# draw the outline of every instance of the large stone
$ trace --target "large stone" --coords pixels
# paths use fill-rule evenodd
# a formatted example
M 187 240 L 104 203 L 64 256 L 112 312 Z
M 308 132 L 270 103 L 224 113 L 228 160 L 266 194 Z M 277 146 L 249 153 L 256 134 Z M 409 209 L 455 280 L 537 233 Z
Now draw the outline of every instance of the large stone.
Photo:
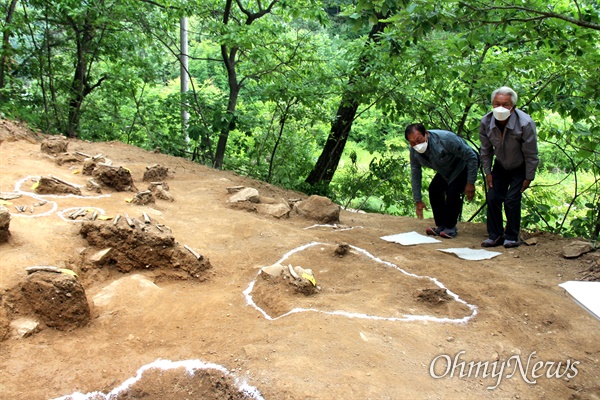
M 257 189 L 251 188 L 244 188 L 233 195 L 229 198 L 228 202 L 232 203 L 248 201 L 254 203 L 259 203 L 260 199 L 259 194 Z
M 69 274 L 39 271 L 28 275 L 21 288 L 24 296 L 33 310 L 47 326 L 66 331 L 85 326 L 90 320 L 90 310 L 84 288 L 76 277 Z
M 595 249 L 590 242 L 576 240 L 571 242 L 567 245 L 563 247 L 563 257 L 568 258 L 576 258 Z
M 258 213 L 269 215 L 279 219 L 288 217 L 291 209 L 287 203 L 267 204 L 261 204 L 256 205 L 256 209 Z
M 4 206 L 0 206 L 0 243 L 7 242 L 10 235 L 9 227 L 10 225 L 10 213 L 8 209 Z
M 328 198 L 316 195 L 314 195 L 309 197 L 309 198 L 294 205 L 294 209 L 296 213 L 308 219 L 314 220 L 321 223 L 335 223 L 339 222 L 340 206 L 334 203 Z

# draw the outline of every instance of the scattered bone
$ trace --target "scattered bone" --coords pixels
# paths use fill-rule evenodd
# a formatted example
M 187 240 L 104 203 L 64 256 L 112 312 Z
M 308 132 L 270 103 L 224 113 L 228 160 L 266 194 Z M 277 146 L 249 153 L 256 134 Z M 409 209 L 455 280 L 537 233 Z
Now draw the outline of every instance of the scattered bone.
M 163 225 L 157 224 L 155 225 L 157 229 L 161 232 L 164 232 L 163 227 Z
M 200 254 L 196 252 L 187 245 L 184 245 L 184 248 L 190 252 L 197 260 L 201 261 L 203 258 L 204 257 Z
M 12 200 L 18 198 L 20 198 L 22 195 L 18 193 L 0 192 L 0 199 L 8 201 L 8 200 Z
M 89 155 L 85 153 L 78 151 L 75 152 L 75 153 L 86 158 L 91 158 L 91 155 Z
M 296 272 L 290 263 L 288 266 L 288 270 L 291 276 L 295 279 L 300 279 L 300 277 Z
M 88 180 L 86 186 L 87 190 L 97 193 L 101 193 L 101 186 L 92 178 Z
M 121 216 L 119 213 L 115 218 L 113 222 L 113 226 L 114 225 L 116 226 L 118 223 L 121 217 Z
M 84 208 L 80 208 L 80 209 L 68 215 L 69 218 L 74 220 L 81 216 L 82 217 L 86 215 L 88 211 Z
M 92 220 L 96 220 L 98 216 L 98 212 L 96 211 L 94 211 L 92 215 L 91 215 L 89 219 Z
M 126 212 L 125 214 L 124 212 L 124 216 L 127 223 L 130 227 L 135 228 L 135 225 Z
M 143 214 L 144 223 L 146 224 L 150 224 L 151 223 L 151 219 L 150 218 L 146 212 L 141 213 Z
M 42 271 L 44 272 L 61 273 L 61 272 L 60 268 L 52 266 L 35 266 L 33 267 L 29 267 L 25 268 L 26 272 L 29 274 Z
M 79 188 L 72 184 L 56 177 L 50 175 L 47 177 L 41 177 L 34 191 L 39 194 L 62 194 L 66 193 L 70 194 L 81 195 L 81 191 Z

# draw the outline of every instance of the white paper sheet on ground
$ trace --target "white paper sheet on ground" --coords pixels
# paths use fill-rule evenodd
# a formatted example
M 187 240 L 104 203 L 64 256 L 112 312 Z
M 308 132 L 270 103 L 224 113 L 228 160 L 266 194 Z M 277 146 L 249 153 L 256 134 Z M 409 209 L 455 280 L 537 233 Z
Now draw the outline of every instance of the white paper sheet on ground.
M 574 298 L 577 303 L 587 311 L 600 320 L 600 282 L 576 281 L 568 281 L 558 285 L 563 288 Z
M 481 260 L 490 259 L 503 253 L 490 251 L 482 249 L 458 248 L 450 248 L 448 249 L 437 249 L 443 252 L 456 254 L 460 258 L 468 260 Z
M 398 243 L 402 245 L 412 245 L 432 243 L 437 243 L 441 241 L 431 237 L 419 234 L 419 233 L 413 231 L 399 234 L 384 236 L 380 238 L 389 242 Z

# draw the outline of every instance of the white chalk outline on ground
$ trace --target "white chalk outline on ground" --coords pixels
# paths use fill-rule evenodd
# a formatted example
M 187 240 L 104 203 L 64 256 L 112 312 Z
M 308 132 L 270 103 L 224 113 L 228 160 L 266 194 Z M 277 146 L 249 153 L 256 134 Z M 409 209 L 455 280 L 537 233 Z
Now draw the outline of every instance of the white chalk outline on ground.
M 50 210 L 42 213 L 31 215 L 23 213 L 10 213 L 12 216 L 30 218 L 34 218 L 48 216 L 52 214 L 58 210 L 58 204 L 54 201 L 46 199 L 48 198 L 71 198 L 94 199 L 106 197 L 111 197 L 111 195 L 107 194 L 95 196 L 84 196 L 71 194 L 61 195 L 54 195 L 50 194 L 44 195 L 37 194 L 33 192 L 22 190 L 21 187 L 26 181 L 35 178 L 39 178 L 39 176 L 34 176 L 30 175 L 16 182 L 14 192 L 33 198 L 39 201 L 47 201 L 51 206 Z M 74 207 L 65 209 L 57 213 L 58 216 L 65 221 L 70 222 L 83 222 L 83 220 L 72 220 L 64 217 L 64 213 L 69 211 L 83 208 L 88 209 L 93 209 L 104 215 L 106 214 L 105 211 L 96 207 L 91 206 L 87 207 Z M 81 187 L 83 186 L 73 184 L 72 186 Z
M 114 398 L 121 392 L 127 389 L 142 378 L 143 373 L 150 369 L 169 370 L 184 367 L 188 374 L 192 375 L 197 370 L 204 370 L 213 369 L 233 378 L 238 390 L 256 400 L 264 400 L 259 390 L 249 384 L 244 380 L 237 377 L 224 367 L 220 365 L 212 363 L 206 363 L 198 359 L 192 360 L 171 361 L 167 360 L 157 359 L 157 360 L 138 369 L 135 376 L 124 381 L 123 383 L 106 394 L 96 391 L 85 394 L 78 392 L 53 399 L 54 400 L 78 400 L 95 399 L 99 396 L 107 400 Z
M 459 296 L 451 291 L 435 278 L 427 276 L 421 276 L 408 272 L 392 263 L 374 256 L 367 251 L 358 247 L 350 245 L 352 249 L 370 258 L 374 261 L 395 269 L 406 275 L 417 278 L 426 278 L 442 289 L 446 289 L 447 293 L 457 301 L 465 305 L 472 311 L 471 315 L 458 319 L 446 318 L 442 318 L 426 315 L 406 315 L 403 317 L 385 317 L 344 311 L 340 310 L 334 311 L 326 311 L 310 308 L 294 308 L 286 313 L 274 318 L 269 315 L 253 301 L 251 293 L 258 277 L 262 272 L 260 269 L 257 276 L 243 292 L 248 304 L 256 309 L 268 320 L 276 320 L 295 313 L 304 312 L 315 312 L 330 315 L 338 315 L 350 318 L 358 318 L 391 321 L 427 321 L 445 323 L 465 323 L 477 315 L 477 307 L 459 298 Z M 311 242 L 293 249 L 284 255 L 277 263 L 281 264 L 292 255 L 313 246 L 320 245 L 332 246 L 333 245 L 321 242 Z
M 361 226 L 349 227 L 340 229 L 337 224 L 316 224 L 302 229 L 306 230 L 318 227 L 330 227 L 334 229 L 339 232 L 349 230 L 360 228 L 364 228 Z

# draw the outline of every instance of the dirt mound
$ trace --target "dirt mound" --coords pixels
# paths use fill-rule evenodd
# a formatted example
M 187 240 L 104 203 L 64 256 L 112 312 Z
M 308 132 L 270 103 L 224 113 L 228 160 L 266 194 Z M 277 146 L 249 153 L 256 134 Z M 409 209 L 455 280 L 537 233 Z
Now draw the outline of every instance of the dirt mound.
M 58 273 L 40 271 L 30 274 L 22 285 L 21 292 L 34 312 L 40 317 L 46 325 L 62 331 L 66 331 L 85 326 L 90 320 L 90 310 L 84 289 L 80 282 L 73 276 L 65 273 Z
M 137 219 L 130 219 L 126 216 L 115 221 L 86 221 L 81 225 L 80 233 L 90 244 L 98 249 L 112 249 L 102 260 L 100 264 L 115 268 L 119 271 L 125 273 L 135 270 L 153 270 L 158 269 L 162 277 L 185 279 L 193 278 L 201 280 L 205 279 L 204 272 L 211 267 L 209 259 L 191 252 L 176 242 L 174 236 L 168 232 L 168 227 L 142 222 Z
M 1 145 L 4 141 L 11 142 L 19 140 L 24 140 L 30 143 L 37 143 L 43 140 L 45 136 L 40 133 L 35 132 L 26 126 L 26 124 L 13 121 L 0 119 L 0 143 Z

